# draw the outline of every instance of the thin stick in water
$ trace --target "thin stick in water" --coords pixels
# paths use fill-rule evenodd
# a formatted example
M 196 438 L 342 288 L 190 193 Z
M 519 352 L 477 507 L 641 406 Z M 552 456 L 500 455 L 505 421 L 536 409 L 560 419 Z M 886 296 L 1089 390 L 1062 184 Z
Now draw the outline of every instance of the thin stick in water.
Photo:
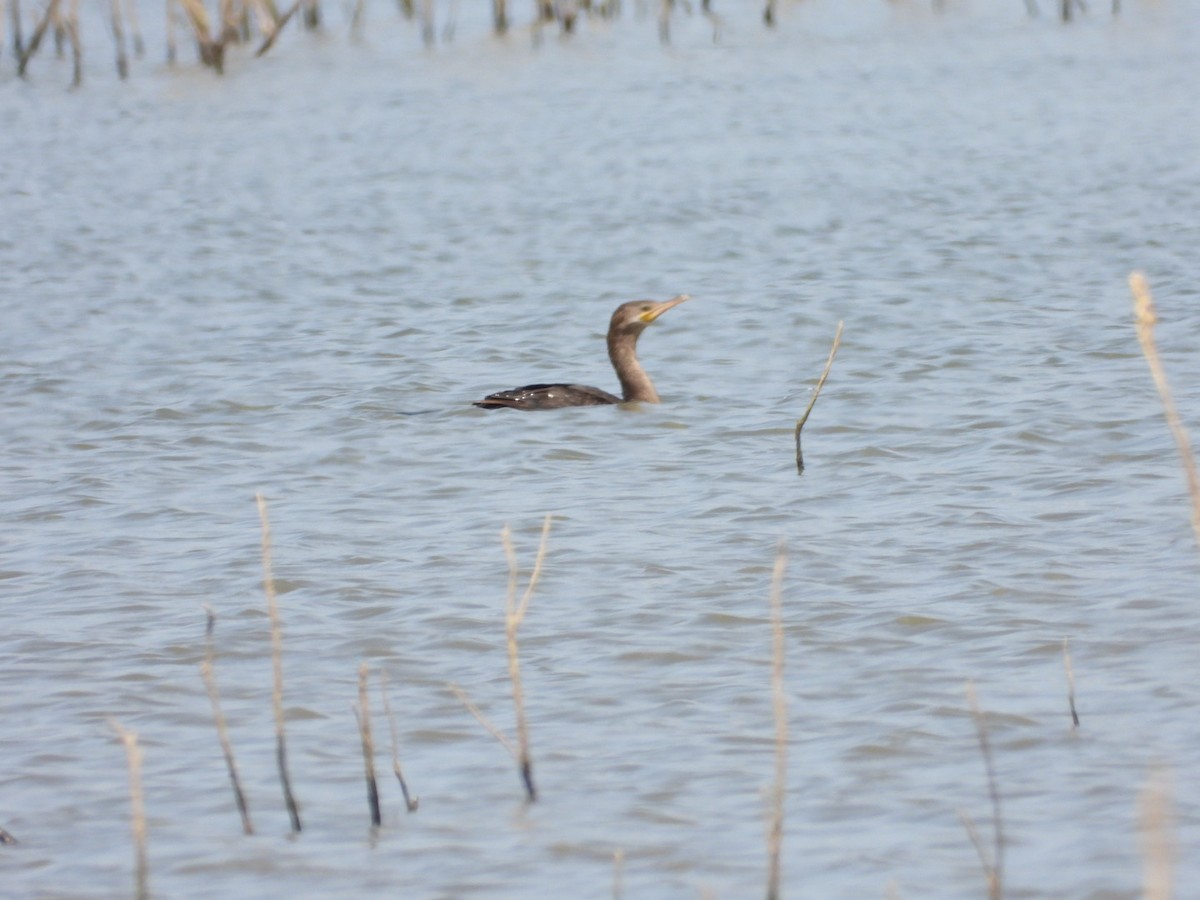
M 116 66 L 119 77 L 123 80 L 128 77 L 128 61 L 125 43 L 124 28 L 120 0 L 111 0 L 111 20 L 116 50 Z
M 518 764 L 528 801 L 533 803 L 536 799 L 536 789 L 533 781 L 531 752 L 520 672 L 517 632 L 525 617 L 531 597 L 540 577 L 545 557 L 552 520 L 552 516 L 548 513 L 544 519 L 539 547 L 528 585 L 519 605 L 516 601 L 518 566 L 508 527 L 502 528 L 501 537 L 509 567 L 509 581 L 506 605 L 506 638 L 510 679 L 512 684 L 519 751 Z
M 451 683 L 447 687 L 463 705 L 492 736 L 497 739 L 514 760 L 519 760 L 518 751 L 509 738 L 490 721 L 483 714 L 458 685 Z
M 140 59 L 144 56 L 145 45 L 140 26 L 140 20 L 136 0 L 125 0 L 125 15 L 129 22 L 133 38 L 133 46 L 135 56 Z
M 215 626 L 215 613 L 210 606 L 205 605 L 206 619 L 205 641 L 206 647 L 205 658 L 201 664 L 201 674 L 208 693 L 220 744 L 226 764 L 235 798 L 235 803 L 241 818 L 244 833 L 248 835 L 255 833 L 253 827 L 244 793 L 242 789 L 232 746 L 221 707 L 219 693 L 214 673 L 215 649 L 213 637 Z
M 1154 305 L 1147 281 L 1143 273 L 1136 271 L 1129 276 L 1129 283 L 1134 299 L 1135 322 L 1138 339 L 1160 396 L 1168 424 L 1175 441 L 1185 473 L 1192 506 L 1192 523 L 1196 541 L 1200 546 L 1200 481 L 1187 432 L 1182 423 L 1171 393 L 1164 368 L 1158 353 L 1154 337 L 1154 326 L 1157 321 Z
M 72 67 L 73 71 L 72 84 L 73 89 L 79 87 L 82 82 L 82 64 L 83 58 L 81 41 L 79 33 L 79 17 L 78 12 L 79 0 L 71 0 L 66 26 L 67 35 L 72 51 Z
M 1000 796 L 998 791 L 986 722 L 979 705 L 974 685 L 968 681 L 966 692 L 972 718 L 976 727 L 978 740 L 985 767 L 989 795 L 992 811 L 994 846 L 990 861 L 970 819 L 960 813 L 980 857 L 987 881 L 989 900 L 1001 900 L 1003 893 L 1003 868 L 1005 844 Z
M 1143 860 L 1143 900 L 1171 900 L 1173 893 L 1173 873 L 1175 853 L 1174 847 L 1169 773 L 1160 767 L 1152 771 L 1140 794 L 1138 803 L 1140 838 Z
M 379 674 L 380 688 L 384 713 L 389 722 L 393 770 L 398 780 L 408 813 L 415 812 L 419 806 L 419 798 L 411 795 L 402 771 L 400 761 L 398 749 L 398 734 L 396 720 L 391 709 L 388 696 L 386 673 L 381 669 Z
M 293 17 L 300 7 L 304 0 L 294 0 L 293 4 L 279 19 L 277 24 L 256 51 L 255 56 L 260 57 L 266 54 L 271 48 L 286 25 Z
M 361 662 L 358 675 L 358 691 L 359 701 L 354 710 L 359 727 L 364 764 L 364 771 L 372 826 L 377 828 L 382 824 L 379 794 L 374 764 L 374 746 L 371 730 L 368 685 L 369 670 L 366 662 Z
M 770 597 L 770 611 L 772 630 L 772 690 L 775 727 L 775 779 L 772 791 L 772 804 L 767 836 L 768 869 L 767 900 L 778 900 L 780 893 L 780 859 L 782 844 L 786 782 L 788 727 L 787 701 L 784 683 L 784 663 L 785 649 L 782 607 L 782 583 L 787 561 L 786 546 L 781 540 L 774 565 Z
M 844 324 L 843 320 L 839 322 L 834 340 L 824 369 L 815 387 L 809 404 L 805 411 L 796 424 L 795 431 L 796 462 L 798 474 L 802 474 L 804 470 L 803 457 L 801 447 L 801 432 L 817 400 L 830 371 L 840 344 Z
M 621 900 L 623 893 L 623 882 L 624 850 L 618 849 L 613 852 L 613 900 Z
M 271 534 L 266 502 L 261 492 L 256 497 L 262 532 L 262 551 L 263 581 L 267 602 L 271 634 L 273 683 L 272 697 L 276 731 L 277 763 L 286 806 L 294 833 L 301 832 L 302 826 L 297 804 L 293 794 L 287 764 L 283 699 L 282 650 L 282 635 L 271 562 Z
M 32 34 L 28 45 L 21 49 L 19 45 L 19 20 L 16 13 L 17 7 L 14 0 L 14 42 L 18 49 L 19 58 L 17 71 L 19 77 L 24 77 L 28 62 L 37 51 L 48 27 L 54 19 L 60 0 L 51 0 Z
M 129 773 L 129 786 L 131 805 L 131 827 L 135 851 L 135 895 L 138 900 L 145 900 L 149 897 L 148 884 L 147 834 L 141 773 L 142 754 L 136 733 L 125 728 L 114 719 L 110 718 L 109 725 L 120 738 L 125 749 Z
M 1069 639 L 1063 638 L 1063 654 L 1064 664 L 1068 685 L 1068 692 L 1069 708 L 1072 720 L 1072 730 L 1077 729 L 1081 723 L 1077 712 L 1075 698 L 1075 682 L 1071 657 L 1069 647 Z

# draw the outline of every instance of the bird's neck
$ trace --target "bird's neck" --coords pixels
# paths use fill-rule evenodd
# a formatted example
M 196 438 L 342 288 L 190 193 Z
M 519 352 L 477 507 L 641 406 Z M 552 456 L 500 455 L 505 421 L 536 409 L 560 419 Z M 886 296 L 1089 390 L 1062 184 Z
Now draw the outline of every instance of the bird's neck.
M 628 402 L 635 401 L 650 403 L 659 403 L 660 399 L 650 378 L 641 365 L 636 356 L 636 347 L 637 335 L 620 334 L 608 336 L 608 350 L 610 359 L 620 382 L 624 401 Z

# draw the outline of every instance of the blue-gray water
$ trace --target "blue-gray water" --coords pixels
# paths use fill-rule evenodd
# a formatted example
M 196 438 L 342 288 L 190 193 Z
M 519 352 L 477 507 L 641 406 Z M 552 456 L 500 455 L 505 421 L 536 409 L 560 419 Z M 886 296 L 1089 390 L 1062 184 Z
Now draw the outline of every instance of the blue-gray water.
M 485 9 L 464 8 L 455 43 L 430 51 L 380 3 L 359 43 L 337 30 L 317 39 L 292 31 L 261 61 L 234 53 L 226 76 L 146 60 L 118 84 L 100 20 L 85 29 L 89 68 L 84 89 L 68 93 L 69 64 L 39 55 L 28 84 L 0 74 L 0 383 L 4 449 L 0 464 L 0 823 L 22 842 L 0 850 L 2 893 L 15 897 L 110 898 L 133 890 L 126 768 L 108 716 L 141 735 L 153 894 L 160 896 L 611 897 L 614 851 L 622 851 L 625 897 L 756 897 L 765 883 L 764 815 L 773 766 L 768 589 L 778 542 L 788 542 L 784 595 L 790 735 L 782 882 L 787 897 L 982 897 L 986 887 L 959 810 L 990 840 L 986 777 L 963 689 L 973 679 L 988 720 L 1007 837 L 1006 897 L 1135 898 L 1142 882 L 1136 799 L 1154 765 L 1170 769 L 1179 897 L 1200 881 L 1199 566 L 1181 468 L 1131 325 L 1128 272 L 1146 270 L 1160 309 L 1158 339 L 1185 421 L 1200 424 L 1200 226 L 1200 12 L 1194 3 L 1136 3 L 1115 21 L 1100 10 L 1066 28 L 1012 3 L 990 7 L 786 6 L 774 33 L 762 29 L 757 7 L 716 4 L 726 24 L 716 45 L 704 18 L 676 18 L 672 48 L 659 48 L 653 17 L 585 25 L 574 40 L 489 37 Z M 523 414 L 470 407 L 484 392 L 553 377 L 613 388 L 602 331 L 619 301 L 693 294 L 645 333 L 640 352 L 665 401 L 658 407 Z M 555 514 L 545 569 L 520 636 L 539 803 L 526 809 L 512 761 L 446 689 L 454 681 L 505 731 L 513 730 L 504 645 L 505 523 L 528 573 L 544 513 Z M 389 769 L 386 722 L 376 718 L 386 822 L 370 832 L 352 707 L 360 661 L 388 672 L 406 771 L 422 807 L 406 816 Z M 291 840 L 275 776 L 269 648 L 254 493 L 269 497 L 282 616 L 290 762 L 306 830 Z M 217 611 L 218 679 L 259 835 L 241 836 L 200 676 L 205 603 Z M 845 341 L 805 434 L 806 473 L 795 474 L 791 433 L 842 319 Z M 1061 639 L 1070 638 L 1082 728 L 1071 732 Z

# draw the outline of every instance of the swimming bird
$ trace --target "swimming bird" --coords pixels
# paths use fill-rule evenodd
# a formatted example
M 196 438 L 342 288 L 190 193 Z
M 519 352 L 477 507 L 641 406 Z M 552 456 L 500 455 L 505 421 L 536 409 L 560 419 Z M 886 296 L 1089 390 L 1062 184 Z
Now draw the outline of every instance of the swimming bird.
M 565 383 L 540 383 L 491 394 L 472 405 L 486 409 L 509 408 L 528 410 L 554 409 L 579 406 L 605 405 L 631 402 L 660 403 L 660 398 L 650 378 L 636 357 L 636 343 L 643 330 L 665 312 L 689 299 L 689 295 L 683 294 L 664 302 L 645 300 L 630 301 L 619 306 L 612 315 L 607 336 L 608 355 L 620 382 L 622 393 L 619 397 L 595 387 Z

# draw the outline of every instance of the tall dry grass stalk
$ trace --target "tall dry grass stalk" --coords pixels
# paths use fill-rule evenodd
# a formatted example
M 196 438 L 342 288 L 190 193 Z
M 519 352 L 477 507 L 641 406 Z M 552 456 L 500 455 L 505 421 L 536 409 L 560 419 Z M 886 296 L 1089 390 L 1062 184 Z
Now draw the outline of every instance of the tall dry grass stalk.
M 374 744 L 371 729 L 368 684 L 369 669 L 364 661 L 360 665 L 358 675 L 358 703 L 354 710 L 359 727 L 364 765 L 364 776 L 366 781 L 368 801 L 372 826 L 378 828 L 382 820 L 379 794 L 374 763 Z
M 16 0 L 12 0 L 14 39 L 14 45 L 18 58 L 18 77 L 24 77 L 29 61 L 37 51 L 49 25 L 55 20 L 60 0 L 51 0 L 46 8 L 42 17 L 38 22 L 30 38 L 28 45 L 22 45 L 20 29 L 19 8 Z
M 211 20 L 203 0 L 178 0 L 179 5 L 192 28 L 197 45 L 198 54 L 202 63 L 219 73 L 223 72 L 225 44 L 219 40 L 214 40 Z
M 788 714 L 784 678 L 784 665 L 785 649 L 782 606 L 782 584 L 787 562 L 786 546 L 781 540 L 774 565 L 770 595 L 770 612 L 772 628 L 772 691 L 775 726 L 775 778 L 771 796 L 771 812 L 767 836 L 768 861 L 767 900 L 778 900 L 780 894 L 781 856 L 786 786 L 788 731 Z
M 255 53 L 255 57 L 261 57 L 269 51 L 286 25 L 295 15 L 305 0 L 294 0 L 294 2 L 284 14 L 278 18 L 271 30 L 267 33 L 265 38 Z
M 65 24 L 66 34 L 72 50 L 72 87 L 77 89 L 82 83 L 82 46 L 79 33 L 79 0 L 71 0 L 69 9 Z
M 1139 270 L 1129 275 L 1129 282 L 1134 300 L 1134 308 L 1137 336 L 1162 402 L 1168 425 L 1174 438 L 1186 476 L 1189 494 L 1192 502 L 1192 524 L 1196 541 L 1200 546 L 1200 480 L 1187 432 L 1182 423 L 1171 393 L 1165 372 L 1155 344 L 1154 329 L 1157 319 L 1154 304 L 1146 278 Z
M 419 806 L 419 798 L 411 795 L 401 767 L 398 745 L 398 732 L 395 717 L 390 706 L 387 689 L 387 681 L 385 672 L 381 669 L 379 675 L 380 689 L 384 713 L 389 723 L 393 770 L 398 780 L 408 813 L 415 812 Z
M 123 17 L 120 0 L 110 0 L 111 23 L 115 45 L 116 55 L 116 66 L 119 77 L 123 80 L 127 78 L 129 69 L 124 30 Z
M 1152 771 L 1139 797 L 1138 806 L 1140 834 L 1143 860 L 1143 900 L 1171 900 L 1173 893 L 1173 874 L 1175 851 L 1173 837 L 1173 816 L 1169 773 L 1160 767 Z
M 277 749 L 276 756 L 282 789 L 293 832 L 298 833 L 303 829 L 296 801 L 292 789 L 287 763 L 283 698 L 282 651 L 282 634 L 271 561 L 271 534 L 266 502 L 261 492 L 256 494 L 262 533 L 262 554 L 263 581 L 267 602 L 271 635 L 273 684 L 272 704 L 274 713 Z
M 798 474 L 803 474 L 804 466 L 801 445 L 801 435 L 802 429 L 814 407 L 818 397 L 829 374 L 835 357 L 840 345 L 843 330 L 844 322 L 839 321 L 831 349 L 822 373 L 815 387 L 808 406 L 803 414 L 797 422 L 794 432 L 796 455 L 796 462 Z
M 124 745 L 129 773 L 129 787 L 131 807 L 131 828 L 135 851 L 135 897 L 139 900 L 145 900 L 149 897 L 148 880 L 147 833 L 143 791 L 141 775 L 142 753 L 136 733 L 125 728 L 114 719 L 109 718 L 109 725 L 119 737 Z
M 1005 844 L 1000 796 L 998 791 L 986 720 L 980 708 L 974 686 L 969 680 L 965 689 L 986 772 L 988 791 L 992 809 L 993 849 L 990 855 L 971 819 L 965 812 L 960 811 L 960 816 L 980 859 L 987 883 L 989 900 L 1000 900 L 1003 896 L 1003 871 Z
M 233 749 L 220 703 L 219 692 L 214 673 L 215 653 L 214 639 L 215 621 L 215 613 L 210 606 L 205 605 L 206 619 L 205 642 L 205 658 L 201 664 L 201 673 L 211 704 L 215 725 L 235 797 L 235 803 L 241 819 L 244 833 L 250 835 L 254 833 L 253 827 L 244 793 L 242 789 Z
M 540 578 L 546 553 L 552 520 L 551 514 L 547 514 L 544 519 L 539 548 L 526 590 L 519 604 L 516 602 L 519 568 L 509 529 L 506 525 L 502 530 L 501 537 L 509 568 L 509 578 L 506 605 L 506 636 L 509 676 L 512 684 L 519 752 L 518 763 L 521 777 L 529 802 L 536 801 L 536 790 L 533 779 L 529 735 L 521 680 L 517 634 L 526 614 L 530 600 Z
M 461 688 L 454 684 L 447 686 L 488 732 L 499 741 L 516 762 L 528 802 L 536 801 L 537 793 L 533 777 L 533 768 L 519 660 L 518 630 L 525 617 L 531 597 L 540 578 L 544 562 L 553 515 L 547 514 L 544 520 L 538 552 L 526 589 L 519 603 L 516 598 L 518 593 L 519 569 L 508 526 L 502 528 L 501 537 L 509 568 L 509 576 L 506 600 L 506 638 L 509 674 L 513 692 L 515 714 L 518 737 L 516 745 L 498 728 L 487 719 Z
M 623 893 L 623 884 L 624 850 L 618 849 L 613 852 L 613 896 L 614 900 L 621 900 Z
M 451 683 L 447 687 L 464 706 L 479 722 L 505 749 L 516 761 L 520 758 L 516 747 L 505 734 L 486 717 L 470 699 L 468 695 L 457 684 Z
M 1072 720 L 1072 730 L 1077 729 L 1081 723 L 1076 709 L 1075 692 L 1075 682 L 1068 638 L 1063 638 L 1063 653 L 1064 665 L 1068 686 L 1068 692 L 1069 708 Z

